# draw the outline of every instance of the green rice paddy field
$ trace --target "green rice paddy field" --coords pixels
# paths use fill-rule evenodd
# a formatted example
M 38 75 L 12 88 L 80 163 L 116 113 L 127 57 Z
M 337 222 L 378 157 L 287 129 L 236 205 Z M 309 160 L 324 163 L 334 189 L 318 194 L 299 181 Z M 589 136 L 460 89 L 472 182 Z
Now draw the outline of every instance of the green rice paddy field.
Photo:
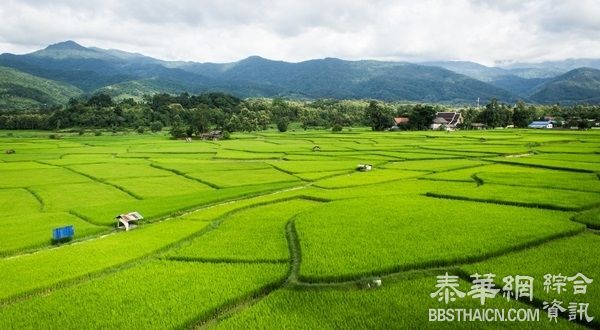
M 126 134 L 95 136 L 63 135 L 61 139 L 48 139 L 48 132 L 0 132 L 0 329 L 18 329 L 289 328 L 311 329 L 368 328 L 600 328 L 600 132 L 514 130 L 455 132 L 373 132 L 356 129 L 347 132 L 305 131 L 282 133 L 233 134 L 231 140 L 187 142 L 169 139 L 163 134 Z M 437 290 L 438 275 L 455 275 L 459 290 L 466 293 L 478 283 L 471 274 L 494 274 L 490 284 L 502 290 L 505 276 L 533 276 L 533 297 L 516 298 L 501 290 L 482 305 L 478 297 L 468 294 L 448 303 L 430 295 Z M 539 320 L 520 322 L 430 322 L 429 310 L 450 308 L 538 309 Z M 136 210 L 145 217 L 134 230 L 116 230 L 114 216 Z M 60 244 L 52 244 L 52 228 L 74 225 L 74 240 Z M 570 321 L 568 303 L 587 304 L 587 319 L 579 315 Z M 554 321 L 549 319 L 547 302 L 560 301 L 565 308 Z M 589 278 L 585 293 L 575 293 L 575 274 Z M 370 172 L 355 171 L 357 164 L 373 164 Z M 551 284 L 545 283 L 545 274 L 557 275 Z

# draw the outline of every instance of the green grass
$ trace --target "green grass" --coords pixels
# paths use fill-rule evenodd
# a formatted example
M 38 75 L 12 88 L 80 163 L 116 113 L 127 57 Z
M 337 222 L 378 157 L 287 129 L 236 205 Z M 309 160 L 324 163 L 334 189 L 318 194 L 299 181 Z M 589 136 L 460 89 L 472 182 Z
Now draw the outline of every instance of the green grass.
M 483 172 L 490 172 L 502 167 L 502 165 L 490 164 L 486 165 L 469 167 L 471 166 L 460 167 L 453 169 L 449 169 L 445 171 L 440 171 L 425 175 L 421 178 L 425 179 L 432 180 L 452 181 L 475 182 L 473 179 L 473 175 Z M 426 165 L 422 165 L 425 167 Z
M 30 131 L 0 132 L 1 149 L 16 149 L 14 155 L 0 154 L 0 328 L 186 328 L 205 324 L 229 328 L 411 328 L 550 327 L 542 310 L 540 323 L 429 323 L 427 309 L 443 307 L 430 297 L 437 273 L 455 272 L 467 280 L 469 271 L 541 276 L 543 272 L 583 273 L 597 280 L 600 266 L 596 260 L 600 223 L 599 132 L 504 130 L 441 132 L 373 132 L 362 127 L 338 133 L 299 129 L 282 134 L 273 129 L 257 133 L 234 133 L 231 140 L 183 142 L 155 134 L 108 133 L 98 136 L 61 132 L 63 139 L 48 139 L 50 132 Z M 138 210 L 145 218 L 137 228 L 128 232 L 114 230 L 116 214 Z M 75 241 L 59 246 L 50 246 L 52 228 L 71 224 L 75 226 Z M 552 298 L 541 293 L 531 305 L 496 298 L 485 307 L 540 307 L 542 300 Z M 593 282 L 586 297 L 597 318 L 600 298 Z M 367 291 L 361 283 L 369 276 L 383 277 L 383 287 Z M 358 163 L 375 164 L 371 172 L 355 172 Z M 481 306 L 473 298 L 455 305 L 470 308 Z M 574 325 L 562 320 L 554 328 Z M 522 157 L 505 157 L 517 153 L 533 153 Z M 211 323 L 215 316 L 225 317 L 221 322 Z M 320 145 L 322 152 L 312 152 L 313 145 Z
M 127 201 L 118 200 L 95 206 L 82 206 L 74 207 L 72 211 L 89 221 L 96 224 L 103 225 L 109 225 L 114 224 L 114 217 L 119 214 L 132 211 L 138 211 L 148 220 L 155 220 L 166 216 L 179 214 L 179 213 L 203 206 L 230 200 L 240 199 L 277 190 L 293 187 L 294 183 L 285 182 L 281 183 L 277 183 L 236 187 L 214 190 L 204 190 L 194 194 L 167 196 L 169 197 L 158 197 L 141 200 Z M 168 189 L 177 189 L 172 187 Z
M 483 168 L 481 172 L 475 173 L 477 177 L 487 183 L 527 186 L 548 188 L 569 189 L 579 191 L 600 192 L 600 180 L 596 174 L 571 172 L 514 166 L 506 166 L 492 170 L 488 170 L 491 168 Z
M 600 145 L 596 142 L 595 144 L 587 143 L 575 143 L 553 144 L 544 145 L 534 148 L 541 152 L 545 152 L 560 153 L 562 152 L 578 154 L 582 154 L 598 152 L 600 151 Z
M 102 164 L 74 165 L 69 166 L 69 168 L 86 175 L 101 179 L 113 179 L 139 177 L 148 177 L 165 176 L 170 174 L 169 172 L 151 167 L 149 165 L 133 164 L 118 164 L 116 168 L 110 164 L 100 163 Z
M 409 171 L 378 169 L 374 169 L 368 172 L 364 172 L 356 171 L 352 173 L 328 178 L 319 181 L 314 185 L 318 187 L 333 189 L 360 186 L 385 182 L 394 183 L 395 181 L 409 178 L 413 178 L 425 174 L 414 171 Z
M 268 159 L 280 159 L 285 153 L 276 153 L 262 152 L 258 153 L 242 151 L 234 150 L 220 149 L 217 153 L 215 157 L 217 159 L 223 159 L 242 160 L 263 159 L 267 160 Z
M 106 204 L 107 201 L 135 201 L 133 197 L 118 189 L 106 184 L 95 182 L 87 182 L 83 183 L 72 183 L 38 186 L 34 186 L 30 189 L 40 197 L 44 204 L 43 211 L 69 211 L 77 206 L 82 205 L 87 207 Z
M 578 214 L 573 217 L 573 220 L 587 225 L 589 227 L 595 229 L 600 230 L 600 208 L 596 208 L 594 209 L 588 210 Z
M 86 238 L 84 237 L 106 231 L 106 228 L 101 227 L 90 224 L 68 213 L 41 213 L 27 216 L 27 220 L 24 219 L 24 215 L 5 216 L 0 219 L 0 231 L 4 237 L 0 242 L 0 256 L 12 254 L 24 250 L 44 246 L 50 246 L 52 237 L 52 230 L 57 227 L 73 225 L 75 234 L 74 239 Z
M 121 265 L 132 260 L 138 259 L 185 238 L 203 229 L 208 223 L 185 220 L 175 220 L 144 226 L 129 232 L 122 232 L 82 243 L 69 245 L 54 249 L 43 250 L 33 254 L 0 260 L 0 300 L 47 287 L 102 271 L 108 268 Z
M 448 159 L 436 161 L 427 160 L 405 161 L 388 163 L 382 166 L 387 169 L 415 170 L 418 171 L 429 171 L 434 172 L 455 170 L 458 169 L 476 167 L 487 163 L 481 161 L 468 159 Z
M 128 148 L 127 153 L 151 153 L 170 154 L 170 157 L 177 157 L 177 154 L 182 153 L 214 153 L 218 147 L 217 145 L 204 141 L 195 141 L 190 144 L 180 141 L 171 142 L 169 141 L 163 141 L 160 143 L 152 143 L 133 145 Z
M 147 263 L 89 282 L 16 303 L 0 309 L 0 328 L 30 328 L 34 319 L 36 328 L 53 329 L 78 328 L 83 325 L 87 328 L 121 328 L 126 329 L 173 328 L 183 327 L 193 324 L 198 319 L 209 316 L 216 310 L 223 306 L 260 292 L 282 280 L 286 273 L 287 265 L 251 264 L 240 265 L 222 264 L 204 264 L 181 262 L 156 261 Z
M 113 179 L 106 181 L 109 183 L 130 192 L 136 196 L 143 198 L 170 197 L 180 195 L 187 195 L 203 193 L 208 193 L 215 190 L 213 188 L 203 183 L 178 176 L 170 175 L 171 176 L 157 177 L 148 177 Z
M 561 160 L 560 160 L 531 157 L 507 158 L 506 157 L 489 159 L 494 161 L 513 164 L 520 164 L 527 166 L 562 170 L 580 172 L 586 172 L 590 173 L 595 172 L 600 172 L 600 164 L 596 163 Z
M 318 172 L 339 171 L 350 171 L 355 170 L 358 163 L 360 162 L 352 160 L 343 160 L 329 159 L 331 160 L 313 161 L 269 161 L 270 164 L 287 172 L 296 173 Z
M 29 169 L 42 169 L 55 168 L 52 166 L 48 165 L 30 161 L 25 161 L 21 162 L 12 162 L 0 163 L 0 171 L 19 170 L 19 171 Z M 15 172 L 10 172 L 13 173 Z
M 597 318 L 600 314 L 600 305 L 591 302 L 600 301 L 600 287 L 597 282 L 600 277 L 600 259 L 595 257 L 600 253 L 600 235 L 585 233 L 576 236 L 550 242 L 536 248 L 509 254 L 471 265 L 461 267 L 466 272 L 472 274 L 476 272 L 481 274 L 491 272 L 496 274 L 497 280 L 509 275 L 525 275 L 534 277 L 534 297 L 540 304 L 544 301 L 550 302 L 555 299 L 565 302 L 565 306 L 570 302 L 578 302 L 589 303 L 589 315 L 595 317 L 595 328 L 600 325 Z M 572 283 L 568 283 L 564 292 L 558 293 L 554 289 L 547 292 L 544 288 L 544 274 L 574 276 L 578 272 L 595 281 L 588 285 L 586 294 L 574 294 Z M 499 281 L 499 285 L 503 283 Z
M 289 257 L 288 243 L 286 239 L 285 227 L 288 221 L 292 216 L 314 207 L 320 203 L 304 200 L 290 200 L 256 207 L 236 213 L 224 219 L 224 223 L 217 229 L 193 241 L 172 253 L 173 257 L 180 259 L 201 260 L 237 260 L 254 261 L 258 260 L 287 261 Z
M 118 158 L 113 155 L 107 154 L 66 154 L 62 155 L 60 159 L 46 160 L 43 163 L 59 166 L 77 165 L 88 164 L 103 164 L 102 166 L 106 167 L 113 168 L 122 164 L 148 164 L 148 161 L 146 159 L 136 158 Z
M 458 186 L 446 185 L 441 183 L 427 193 L 429 196 L 450 199 L 459 199 L 502 204 L 515 205 L 529 207 L 573 211 L 579 211 L 586 208 L 594 207 L 600 203 L 600 194 L 591 192 L 585 192 L 553 189 L 526 187 L 517 187 L 504 185 L 490 184 L 485 184 L 481 186 L 469 185 Z
M 428 322 L 429 308 L 461 308 L 476 309 L 481 307 L 478 301 L 471 298 L 461 299 L 447 306 L 430 297 L 429 293 L 435 291 L 436 280 L 433 276 L 389 282 L 384 278 L 382 288 L 371 290 L 345 289 L 300 290 L 288 289 L 278 290 L 256 304 L 241 312 L 217 324 L 217 329 L 239 329 L 243 328 L 258 329 L 270 328 L 274 325 L 283 329 L 338 329 L 342 328 L 381 329 L 413 329 L 436 328 L 452 329 L 456 328 L 479 329 L 483 327 L 496 329 L 513 328 L 575 328 L 573 324 L 563 320 L 556 325 L 547 321 L 546 316 L 540 311 L 540 322 L 485 322 Z M 508 302 L 504 299 L 496 298 L 486 302 L 485 308 L 507 309 L 512 308 L 523 308 L 527 309 L 532 307 L 514 301 Z M 463 290 L 468 288 L 468 283 L 460 281 Z
M 569 221 L 569 215 L 561 212 L 494 205 L 481 206 L 470 202 L 445 200 L 421 197 L 403 198 L 382 198 L 350 200 L 330 203 L 298 216 L 295 222 L 302 253 L 301 278 L 314 281 L 335 280 L 360 277 L 365 275 L 436 266 L 453 263 L 470 261 L 498 254 L 558 236 L 571 234 L 584 230 L 583 226 Z
M 315 172 L 306 172 L 294 174 L 294 176 L 306 181 L 318 181 L 318 180 L 330 177 L 352 173 L 354 170 L 347 170 L 343 171 L 329 171 L 321 172 L 323 171 Z
M 555 154 L 547 154 L 543 153 L 541 154 L 537 154 L 535 158 L 542 159 L 548 159 L 564 161 L 568 161 L 592 163 L 600 163 L 600 154 L 559 154 L 561 153 Z
M 32 186 L 51 184 L 72 183 L 90 182 L 91 179 L 62 168 L 53 168 L 49 169 L 45 168 L 41 168 L 37 169 L 11 170 L 0 171 L 0 188 L 24 188 Z
M 195 178 L 219 187 L 231 187 L 249 185 L 269 183 L 298 181 L 298 179 L 290 175 L 274 169 L 256 169 L 252 170 L 240 170 L 220 171 L 206 171 L 200 170 L 196 172 L 191 172 L 187 174 L 190 178 Z
M 244 170 L 267 169 L 271 168 L 267 163 L 256 161 L 233 161 L 211 160 L 182 159 L 174 158 L 166 158 L 164 159 L 156 159 L 155 161 L 157 166 L 185 173 L 208 171 L 212 172 L 217 171 Z
M 29 214 L 35 214 L 39 212 L 42 206 L 33 194 L 24 189 L 0 189 L 0 213 L 4 216 L 20 215 L 23 216 Z

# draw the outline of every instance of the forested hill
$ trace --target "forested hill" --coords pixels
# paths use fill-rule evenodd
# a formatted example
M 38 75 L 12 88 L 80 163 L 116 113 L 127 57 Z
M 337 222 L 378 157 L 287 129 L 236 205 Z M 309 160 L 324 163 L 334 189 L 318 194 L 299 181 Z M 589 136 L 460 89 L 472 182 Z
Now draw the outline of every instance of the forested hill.
M 193 93 L 212 91 L 222 91 L 241 97 L 278 96 L 294 98 L 328 98 L 349 99 L 372 98 L 390 101 L 399 100 L 458 103 L 474 103 L 477 98 L 488 99 L 495 97 L 507 101 L 515 101 L 517 96 L 505 90 L 446 69 L 401 62 L 351 61 L 329 58 L 293 63 L 269 60 L 255 56 L 236 62 L 224 64 L 162 61 L 138 54 L 84 47 L 71 41 L 49 46 L 45 49 L 24 55 L 0 54 L 0 65 L 11 67 L 33 75 L 74 85 L 89 94 L 101 90 L 115 97 L 137 97 L 145 93 L 166 92 L 177 93 L 186 91 Z
M 0 110 L 19 110 L 36 109 L 49 106 L 66 104 L 70 98 L 80 95 L 82 91 L 70 85 L 38 77 L 9 68 L 0 66 Z
M 548 102 L 565 104 L 578 103 L 582 102 L 596 104 L 600 103 L 600 70 L 589 68 L 580 68 L 568 72 L 547 82 L 539 87 L 533 94 L 531 98 L 536 101 L 548 103 Z
M 82 46 L 72 41 L 68 41 L 48 46 L 44 49 L 24 55 L 0 54 L 0 66 L 9 67 L 27 74 L 73 86 L 87 94 L 103 92 L 118 100 L 128 98 L 141 99 L 142 95 L 161 93 L 186 93 L 223 92 L 243 98 L 252 97 L 281 97 L 295 99 L 315 99 L 322 98 L 345 99 L 377 99 L 387 101 L 405 101 L 462 104 L 475 104 L 477 99 L 486 101 L 493 98 L 512 103 L 519 99 L 531 102 L 550 103 L 566 100 L 571 103 L 583 102 L 600 103 L 594 95 L 600 95 L 600 88 L 587 82 L 577 83 L 579 79 L 588 79 L 581 76 L 570 78 L 571 83 L 558 83 L 557 76 L 565 72 L 554 62 L 552 67 L 491 68 L 471 62 L 433 62 L 421 64 L 365 60 L 361 61 L 349 61 L 333 58 L 317 59 L 295 63 L 276 61 L 254 56 L 232 63 L 169 62 L 135 53 Z M 0 101 L 7 103 L 23 95 L 6 89 Z M 39 98 L 20 103 L 39 104 Z

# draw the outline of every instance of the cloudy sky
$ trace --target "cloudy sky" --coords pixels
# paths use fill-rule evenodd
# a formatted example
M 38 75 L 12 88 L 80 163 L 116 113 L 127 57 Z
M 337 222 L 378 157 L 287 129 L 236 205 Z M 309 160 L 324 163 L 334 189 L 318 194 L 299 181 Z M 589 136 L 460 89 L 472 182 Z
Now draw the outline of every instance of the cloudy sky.
M 104 0 L 0 0 L 0 52 L 25 53 L 65 40 L 74 40 L 84 45 L 133 51 L 168 60 L 190 60 L 204 62 L 228 62 L 254 55 L 289 61 L 298 61 L 315 58 L 336 57 L 347 59 L 369 59 L 418 61 L 435 60 L 471 60 L 490 65 L 500 61 L 538 61 L 590 57 L 600 58 L 600 0 L 370 0 L 305 0 L 301 1 L 231 0 L 206 1 L 202 0 Z

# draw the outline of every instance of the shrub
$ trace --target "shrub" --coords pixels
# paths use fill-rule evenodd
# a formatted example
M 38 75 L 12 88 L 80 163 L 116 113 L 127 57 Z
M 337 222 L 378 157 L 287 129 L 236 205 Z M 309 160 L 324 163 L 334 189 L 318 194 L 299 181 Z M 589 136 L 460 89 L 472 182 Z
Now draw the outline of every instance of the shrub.
M 158 132 L 162 130 L 163 126 L 162 122 L 159 121 L 155 121 L 150 124 L 150 130 L 153 132 Z
M 49 137 L 49 139 L 60 139 L 61 137 L 60 135 L 56 134 L 50 134 Z
M 78 132 L 78 136 L 79 135 L 81 136 L 85 134 L 85 130 L 84 129 L 80 129 Z
M 230 133 L 227 131 L 223 131 L 222 138 L 222 140 L 229 140 L 230 138 Z
M 95 136 L 101 136 L 102 134 L 103 133 L 99 130 L 95 130 L 94 133 Z
M 185 133 L 185 128 L 179 124 L 176 123 L 171 127 L 170 134 L 173 138 L 181 138 L 185 136 L 186 132 Z
M 142 126 L 138 126 L 136 130 L 139 134 L 143 134 L 145 132 L 145 128 Z
M 343 128 L 342 126 L 338 124 L 334 124 L 332 127 L 332 132 L 341 132 Z
M 289 121 L 287 117 L 281 117 L 277 122 L 277 128 L 279 131 L 280 132 L 286 132 L 288 129 Z

